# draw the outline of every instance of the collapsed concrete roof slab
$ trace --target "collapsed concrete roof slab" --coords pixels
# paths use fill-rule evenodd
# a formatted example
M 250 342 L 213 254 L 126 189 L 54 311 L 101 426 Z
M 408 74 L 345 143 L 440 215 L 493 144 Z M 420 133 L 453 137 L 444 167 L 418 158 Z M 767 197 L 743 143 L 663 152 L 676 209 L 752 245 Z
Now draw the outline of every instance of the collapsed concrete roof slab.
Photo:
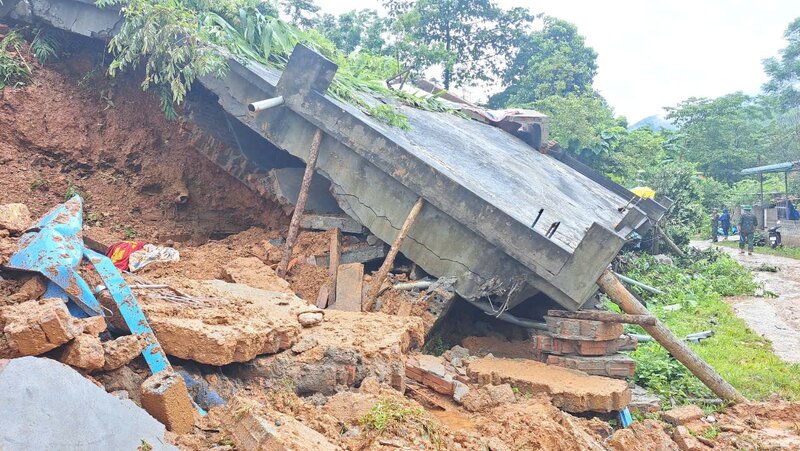
M 412 127 L 408 132 L 382 123 L 353 105 L 342 103 L 326 94 L 337 68 L 335 64 L 299 44 L 283 73 L 259 64 L 243 64 L 233 59 L 225 78 L 204 77 L 199 82 L 218 97 L 219 103 L 228 114 L 266 139 L 265 150 L 277 148 L 306 161 L 314 132 L 324 131 L 316 171 L 331 182 L 331 191 L 342 209 L 385 242 L 392 242 L 417 198 L 422 197 L 427 201 L 401 248 L 402 253 L 435 277 L 456 277 L 455 291 L 470 301 L 488 296 L 509 301 L 509 307 L 540 291 L 568 309 L 578 309 L 596 290 L 595 280 L 614 257 L 632 231 L 641 230 L 650 221 L 659 219 L 664 209 L 655 202 L 647 212 L 626 196 L 625 189 L 600 176 L 536 151 L 521 140 L 497 128 L 448 113 L 437 113 L 396 105 Z M 74 3 L 82 12 L 83 29 L 66 28 L 89 37 L 101 35 L 120 19 L 116 11 L 93 9 L 99 31 L 91 28 L 84 2 L 77 0 L 32 0 L 39 3 L 56 2 L 60 8 L 36 8 L 35 17 L 63 28 L 64 5 Z M 256 113 L 247 112 L 248 103 L 279 96 L 284 97 L 284 105 Z M 364 95 L 365 102 L 375 104 L 392 101 Z

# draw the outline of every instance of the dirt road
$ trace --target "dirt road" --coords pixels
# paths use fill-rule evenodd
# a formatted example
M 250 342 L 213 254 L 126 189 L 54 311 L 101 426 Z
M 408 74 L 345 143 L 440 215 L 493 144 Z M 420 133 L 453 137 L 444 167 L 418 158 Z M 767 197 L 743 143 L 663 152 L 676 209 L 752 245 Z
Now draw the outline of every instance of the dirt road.
M 752 256 L 739 254 L 738 249 L 718 247 L 751 270 L 765 264 L 779 268 L 779 272 L 752 271 L 756 280 L 764 283 L 765 290 L 775 293 L 779 296 L 772 298 L 762 297 L 736 297 L 726 299 L 740 317 L 755 331 L 772 341 L 775 353 L 787 362 L 800 363 L 800 260 L 782 257 L 754 253 Z M 710 243 L 706 241 L 691 242 L 694 247 L 702 249 L 709 247 Z

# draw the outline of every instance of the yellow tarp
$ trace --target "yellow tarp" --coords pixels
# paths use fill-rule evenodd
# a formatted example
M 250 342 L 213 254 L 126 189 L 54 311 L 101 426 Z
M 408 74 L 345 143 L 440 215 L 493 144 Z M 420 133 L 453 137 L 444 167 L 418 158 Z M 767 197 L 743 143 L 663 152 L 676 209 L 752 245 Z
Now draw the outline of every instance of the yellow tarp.
M 636 187 L 631 190 L 633 193 L 642 198 L 649 199 L 654 199 L 656 192 L 652 188 L 644 186 L 645 187 Z

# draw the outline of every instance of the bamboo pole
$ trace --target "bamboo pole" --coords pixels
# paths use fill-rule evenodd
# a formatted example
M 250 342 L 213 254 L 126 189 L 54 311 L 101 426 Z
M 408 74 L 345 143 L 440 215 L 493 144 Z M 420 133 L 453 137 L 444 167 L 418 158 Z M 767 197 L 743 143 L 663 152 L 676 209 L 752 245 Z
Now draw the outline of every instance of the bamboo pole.
M 291 220 L 290 225 L 285 244 L 284 253 L 277 272 L 280 277 L 285 277 L 291 257 L 293 248 L 298 234 L 301 220 L 305 207 L 308 196 L 309 189 L 315 168 L 323 133 L 321 129 L 317 129 L 313 137 L 299 194 Z
M 376 301 L 381 286 L 392 266 L 402 244 L 408 232 L 422 208 L 424 200 L 421 196 L 413 206 L 391 246 L 391 247 L 384 261 L 373 280 L 362 311 L 370 311 L 373 307 Z
M 679 339 L 666 327 L 659 321 L 654 325 L 643 325 L 642 327 L 657 341 L 719 397 L 725 400 L 736 402 L 743 402 L 747 401 L 741 394 L 704 361 L 695 354 L 684 342 Z M 605 270 L 597 282 L 600 288 L 625 312 L 632 315 L 649 315 L 649 311 L 631 294 L 610 270 Z
M 657 320 L 653 315 L 641 315 L 621 314 L 605 311 L 580 311 L 572 312 L 561 310 L 549 310 L 546 316 L 575 319 L 607 322 L 618 323 L 635 324 L 643 326 L 654 326 Z

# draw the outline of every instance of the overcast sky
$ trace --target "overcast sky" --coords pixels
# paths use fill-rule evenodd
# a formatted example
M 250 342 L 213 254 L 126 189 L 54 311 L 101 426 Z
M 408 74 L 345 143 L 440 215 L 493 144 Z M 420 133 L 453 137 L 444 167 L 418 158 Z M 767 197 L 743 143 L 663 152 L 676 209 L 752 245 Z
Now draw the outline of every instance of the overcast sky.
M 691 96 L 714 97 L 737 91 L 756 93 L 766 78 L 762 69 L 762 59 L 776 54 L 784 45 L 782 34 L 789 22 L 800 15 L 800 0 L 616 0 L 612 1 L 584 0 L 497 0 L 502 7 L 526 6 L 536 13 L 543 12 L 572 22 L 598 54 L 598 73 L 594 84 L 618 114 L 626 116 L 630 123 L 653 114 L 663 114 L 663 109 Z M 317 4 L 326 12 L 337 14 L 354 9 L 380 8 L 380 1 L 334 0 L 317 0 Z

